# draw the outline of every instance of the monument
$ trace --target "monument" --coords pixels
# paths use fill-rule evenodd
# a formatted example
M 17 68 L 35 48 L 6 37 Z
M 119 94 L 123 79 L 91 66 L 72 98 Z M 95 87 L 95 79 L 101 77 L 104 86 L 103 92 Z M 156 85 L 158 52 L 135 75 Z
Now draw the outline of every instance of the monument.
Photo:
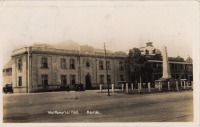
M 171 73 L 169 65 L 168 57 L 167 52 L 167 47 L 165 46 L 163 46 L 162 56 L 163 58 L 163 70 L 162 77 L 158 80 L 155 81 L 155 87 L 160 88 L 158 89 L 162 88 L 164 90 L 169 90 L 170 85 L 173 85 L 172 88 L 173 88 L 175 80 L 171 77 Z M 162 91 L 161 89 L 160 91 Z
M 162 54 L 163 60 L 163 72 L 162 79 L 170 79 L 171 77 L 171 72 L 170 71 L 168 59 L 167 50 L 166 45 L 165 47 L 164 45 Z

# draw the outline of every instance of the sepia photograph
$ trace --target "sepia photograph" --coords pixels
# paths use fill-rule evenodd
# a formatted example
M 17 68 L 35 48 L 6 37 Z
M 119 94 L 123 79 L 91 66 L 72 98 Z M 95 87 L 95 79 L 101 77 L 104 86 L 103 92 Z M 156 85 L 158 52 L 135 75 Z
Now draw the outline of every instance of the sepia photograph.
M 0 23 L 1 61 L 1 94 L 2 108 L 1 112 L 2 120 L 1 126 L 21 126 L 25 124 L 33 126 L 75 126 L 98 126 L 96 125 L 109 126 L 149 126 L 158 125 L 162 126 L 178 124 L 188 126 L 199 126 L 199 28 L 200 10 L 198 1 L 156 1 L 152 0 L 142 1 L 122 1 L 118 0 L 110 1 L 103 0 L 97 1 L 31 1 L 0 1 Z

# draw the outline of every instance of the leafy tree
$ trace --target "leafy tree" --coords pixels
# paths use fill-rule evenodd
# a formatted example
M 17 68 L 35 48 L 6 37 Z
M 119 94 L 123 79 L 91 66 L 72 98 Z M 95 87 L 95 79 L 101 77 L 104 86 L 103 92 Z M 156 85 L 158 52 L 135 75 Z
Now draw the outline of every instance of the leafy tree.
M 130 50 L 128 56 L 125 60 L 125 69 L 129 78 L 129 81 L 133 82 L 134 81 L 138 81 L 142 83 L 142 78 L 147 80 L 146 81 L 148 82 L 148 76 L 152 73 L 152 69 L 150 64 L 147 59 L 143 56 L 138 48 L 134 48 Z

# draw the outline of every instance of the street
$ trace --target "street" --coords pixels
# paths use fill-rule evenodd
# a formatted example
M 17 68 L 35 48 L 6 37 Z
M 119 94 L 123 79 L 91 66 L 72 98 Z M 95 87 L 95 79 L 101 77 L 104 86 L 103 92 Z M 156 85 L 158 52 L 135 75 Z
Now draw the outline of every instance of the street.
M 135 94 L 115 93 L 108 97 L 106 92 L 100 93 L 96 90 L 92 90 L 88 91 L 78 92 L 73 91 L 67 92 L 48 92 L 44 93 L 4 94 L 3 97 L 3 123 L 29 123 L 33 122 L 36 123 L 44 122 L 42 123 L 51 122 L 193 122 L 193 92 L 191 91 L 169 92 L 145 94 Z

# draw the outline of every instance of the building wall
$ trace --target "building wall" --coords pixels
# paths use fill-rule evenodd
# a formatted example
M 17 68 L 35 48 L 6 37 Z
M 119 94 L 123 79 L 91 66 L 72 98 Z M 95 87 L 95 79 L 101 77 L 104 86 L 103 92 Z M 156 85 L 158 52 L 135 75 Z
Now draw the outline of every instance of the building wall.
M 76 83 L 83 83 L 85 88 L 86 82 L 85 76 L 89 74 L 91 79 L 92 87 L 99 87 L 100 81 L 100 75 L 104 75 L 104 84 L 102 85 L 106 85 L 106 70 L 105 71 L 106 64 L 105 60 L 103 57 L 80 56 L 80 59 L 79 58 L 79 57 L 75 55 L 66 55 L 46 54 L 34 54 L 34 52 L 31 56 L 30 63 L 31 68 L 30 69 L 30 85 L 29 89 L 31 89 L 31 91 L 40 91 L 44 89 L 44 87 L 42 84 L 42 75 L 48 75 L 48 88 L 51 89 L 57 89 L 60 87 L 61 83 L 61 75 L 66 75 L 67 77 L 67 84 L 70 84 L 70 75 L 75 75 Z M 121 58 L 117 59 L 113 58 L 108 58 L 106 61 L 110 61 L 110 68 L 108 71 L 108 75 L 112 76 L 111 77 L 111 83 L 113 83 L 117 84 L 119 80 L 119 74 L 124 75 L 125 80 L 125 72 L 123 71 L 119 71 L 119 61 L 123 61 L 125 60 Z M 41 59 L 45 57 L 48 61 L 48 68 L 42 68 L 41 65 Z M 62 58 L 66 59 L 66 69 L 62 69 L 61 66 L 61 60 Z M 70 69 L 70 59 L 74 59 L 75 61 L 75 69 Z M 99 70 L 99 61 L 103 61 L 104 70 Z M 85 63 L 89 61 L 91 67 L 87 67 Z M 80 69 L 79 66 L 79 60 L 80 60 Z
M 175 62 L 169 61 L 170 68 L 171 74 L 171 76 L 175 79 L 188 79 L 188 81 L 192 81 L 192 65 L 191 63 L 179 62 Z M 153 81 L 158 79 L 162 77 L 162 61 L 154 61 L 150 60 L 149 62 L 150 62 L 153 69 L 152 79 Z
M 20 93 L 27 92 L 27 55 L 25 54 L 21 54 L 23 55 L 19 55 L 11 59 L 14 61 L 12 67 L 12 81 L 14 92 L 18 93 L 18 92 Z M 21 71 L 18 67 L 18 59 L 21 59 L 22 61 L 22 68 Z M 19 77 L 23 78 L 22 79 L 22 84 L 23 85 L 19 86 Z

